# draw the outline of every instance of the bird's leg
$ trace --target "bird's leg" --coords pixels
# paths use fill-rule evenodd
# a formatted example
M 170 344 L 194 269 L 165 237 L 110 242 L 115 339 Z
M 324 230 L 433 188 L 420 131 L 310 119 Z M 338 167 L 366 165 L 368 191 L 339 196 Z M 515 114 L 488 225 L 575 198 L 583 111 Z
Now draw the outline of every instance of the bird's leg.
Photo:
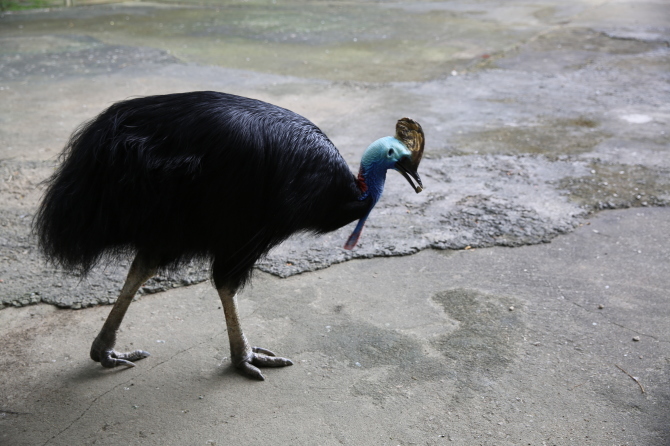
M 131 265 L 128 275 L 120 294 L 102 328 L 92 345 L 90 353 L 91 358 L 105 367 L 110 368 L 122 365 L 133 367 L 135 361 L 151 356 L 148 352 L 141 350 L 123 353 L 115 351 L 116 333 L 133 298 L 140 286 L 156 273 L 157 268 L 148 262 L 145 257 L 138 254 Z
M 259 380 L 265 380 L 258 367 L 278 367 L 289 366 L 294 363 L 289 359 L 278 357 L 272 352 L 262 348 L 250 346 L 242 330 L 238 314 L 236 292 L 234 290 L 224 286 L 217 289 L 223 306 L 226 321 L 231 353 L 231 360 L 234 366 L 243 373 L 247 377 Z

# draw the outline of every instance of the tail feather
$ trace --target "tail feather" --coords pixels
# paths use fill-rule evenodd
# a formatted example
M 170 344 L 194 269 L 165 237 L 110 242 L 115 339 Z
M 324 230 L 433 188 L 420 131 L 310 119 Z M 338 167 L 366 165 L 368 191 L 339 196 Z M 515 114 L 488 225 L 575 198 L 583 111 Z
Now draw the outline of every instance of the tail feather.
M 52 177 L 45 182 L 47 189 L 33 221 L 33 231 L 37 234 L 39 246 L 48 260 L 68 270 L 86 274 L 95 264 L 105 252 L 104 234 L 99 230 L 105 225 L 92 221 L 96 218 L 100 221 L 99 199 L 94 192 L 101 188 L 96 180 L 95 157 L 90 153 L 90 149 L 103 143 L 101 132 L 94 131 L 91 121 L 74 133 L 61 156 L 62 163 Z

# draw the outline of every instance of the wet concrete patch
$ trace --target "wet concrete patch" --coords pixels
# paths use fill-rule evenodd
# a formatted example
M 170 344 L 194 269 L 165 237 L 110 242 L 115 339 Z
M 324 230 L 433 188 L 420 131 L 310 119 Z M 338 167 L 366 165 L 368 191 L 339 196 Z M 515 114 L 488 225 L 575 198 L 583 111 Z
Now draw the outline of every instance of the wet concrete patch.
M 666 206 L 670 205 L 670 170 L 636 165 L 592 163 L 591 175 L 574 178 L 570 177 L 559 180 L 559 187 L 568 191 L 571 200 L 592 211 L 633 207 Z
M 432 341 L 432 345 L 450 360 L 447 367 L 459 380 L 469 382 L 475 375 L 482 374 L 491 378 L 501 373 L 518 355 L 518 347 L 522 344 L 525 326 L 521 315 L 523 311 L 521 302 L 510 297 L 494 296 L 467 289 L 455 289 L 438 293 L 431 298 L 444 308 L 445 312 L 459 323 L 458 329 Z
M 330 317 L 321 320 L 327 330 L 309 331 L 310 339 L 305 339 L 303 350 L 308 352 L 312 351 L 327 352 L 327 356 L 325 368 L 337 368 L 346 367 L 374 375 L 374 379 L 367 377 L 358 380 L 351 390 L 354 395 L 367 395 L 378 401 L 404 393 L 401 386 L 418 379 L 432 381 L 446 378 L 444 364 L 438 359 L 425 356 L 424 349 L 421 341 L 414 337 L 406 335 L 394 330 L 385 329 L 362 323 L 353 323 L 346 317 Z
M 0 39 L 0 45 L 3 45 L 3 40 L 19 44 L 10 49 L 6 47 L 0 54 L 0 81 L 8 81 L 17 80 L 26 81 L 28 77 L 38 76 L 54 79 L 80 75 L 93 75 L 108 74 L 132 66 L 153 64 L 158 65 L 173 64 L 179 62 L 176 58 L 159 49 L 118 45 L 108 45 L 88 36 L 76 35 L 42 36 L 36 38 L 10 39 Z
M 562 119 L 554 119 L 548 118 L 535 123 L 531 122 L 505 125 L 490 129 L 463 133 L 456 136 L 452 141 L 456 150 L 468 153 L 503 153 L 510 154 L 531 153 L 548 155 L 585 153 L 590 151 L 601 142 L 612 136 L 609 132 L 600 128 L 599 122 L 589 117 L 579 116 L 574 118 Z
M 513 70 L 528 71 L 556 74 L 562 72 L 578 70 L 611 56 L 630 56 L 651 52 L 657 49 L 668 47 L 665 41 L 649 41 L 630 38 L 620 38 L 592 29 L 566 27 L 546 34 L 540 35 L 536 38 L 501 57 L 492 58 L 485 64 L 489 67 L 495 67 Z
M 368 397 L 378 406 L 400 398 L 408 398 L 417 382 L 431 383 L 442 388 L 457 389 L 463 399 L 476 398 L 476 392 L 485 389 L 515 363 L 525 342 L 525 307 L 519 299 L 485 293 L 474 289 L 456 288 L 435 293 L 423 300 L 416 300 L 422 293 L 411 292 L 406 296 L 404 287 L 395 287 L 393 309 L 387 312 L 377 307 L 387 305 L 387 301 L 376 297 L 386 291 L 387 284 L 380 285 L 375 293 L 364 292 L 351 282 L 358 282 L 357 276 L 367 277 L 371 269 L 367 264 L 363 267 L 346 266 L 339 272 L 349 277 L 336 292 L 330 282 L 323 282 L 312 275 L 299 281 L 291 280 L 279 289 L 267 288 L 245 293 L 245 298 L 254 301 L 254 321 L 260 326 L 280 326 L 290 331 L 289 337 L 296 343 L 294 358 L 311 373 L 324 378 L 325 383 L 338 374 L 351 374 L 353 382 L 347 392 L 354 396 Z M 277 321 L 277 315 L 283 314 L 286 303 L 283 298 L 288 291 L 294 308 L 310 308 L 311 318 L 288 322 Z M 365 296 L 366 302 L 363 307 L 370 315 L 361 315 L 356 298 L 348 292 L 352 286 Z M 439 315 L 419 322 L 426 310 Z M 409 327 L 422 329 L 426 324 L 432 328 L 418 335 Z M 388 281 L 385 277 L 370 279 Z M 267 279 L 258 279 L 265 285 Z M 281 343 L 277 348 L 286 349 Z M 285 335 L 282 331 L 279 340 Z
M 549 222 L 532 209 L 523 207 L 503 199 L 485 195 L 466 196 L 456 203 L 456 209 L 443 215 L 441 221 L 445 226 L 456 227 L 471 234 L 472 243 L 465 247 L 505 246 L 512 247 L 540 243 L 549 243 L 556 235 L 556 228 L 552 228 Z M 566 233 L 570 228 L 565 228 Z

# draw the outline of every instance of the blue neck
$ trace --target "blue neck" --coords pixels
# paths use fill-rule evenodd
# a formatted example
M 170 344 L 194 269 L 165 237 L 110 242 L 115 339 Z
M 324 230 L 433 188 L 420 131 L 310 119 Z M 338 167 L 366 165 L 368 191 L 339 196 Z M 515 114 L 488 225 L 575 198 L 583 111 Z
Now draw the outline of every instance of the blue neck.
M 360 236 L 365 222 L 376 203 L 379 201 L 383 192 L 387 170 L 393 169 L 396 163 L 403 157 L 411 155 L 411 153 L 403 143 L 395 138 L 390 136 L 379 139 L 371 144 L 365 151 L 362 158 L 359 173 L 357 180 L 357 184 L 361 192 L 359 200 L 370 200 L 370 204 L 365 215 L 361 218 L 344 246 L 345 249 L 350 250 L 355 246 Z
M 371 196 L 373 202 L 371 208 L 375 205 L 382 195 L 385 183 L 386 175 L 386 169 L 374 164 L 366 165 L 361 164 L 359 175 L 359 180 L 364 183 L 360 200 L 364 200 Z
M 377 164 L 371 163 L 362 163 L 359 173 L 358 182 L 362 192 L 359 200 L 364 200 L 370 197 L 372 201 L 366 214 L 361 218 L 344 246 L 345 249 L 350 250 L 355 246 L 361 234 L 364 225 L 373 208 L 380 198 L 383 192 L 386 175 L 386 169 Z

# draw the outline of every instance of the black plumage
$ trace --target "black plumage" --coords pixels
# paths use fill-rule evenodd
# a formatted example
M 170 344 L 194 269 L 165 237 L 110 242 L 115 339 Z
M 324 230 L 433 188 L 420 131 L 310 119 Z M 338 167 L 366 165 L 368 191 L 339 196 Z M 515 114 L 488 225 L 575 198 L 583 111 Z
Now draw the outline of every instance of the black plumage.
M 91 350 L 91 357 L 105 366 L 130 365 L 149 354 L 142 350 L 123 354 L 113 349 L 117 329 L 137 289 L 160 269 L 175 269 L 192 259 L 211 261 L 212 278 L 221 298 L 227 322 L 233 363 L 249 376 L 262 379 L 260 371 L 252 365 L 284 366 L 292 363 L 265 350 L 249 346 L 239 324 L 234 293 L 249 280 L 254 263 L 268 251 L 296 232 L 326 233 L 367 215 L 376 200 L 365 192 L 364 178 L 355 176 L 330 140 L 312 123 L 296 113 L 261 101 L 217 92 L 206 91 L 137 98 L 116 103 L 74 132 L 61 157 L 62 163 L 48 183 L 48 187 L 33 224 L 46 258 L 68 270 L 86 274 L 104 256 L 136 255 L 126 283 Z M 408 171 L 415 179 L 420 153 L 413 166 L 404 158 L 403 176 Z M 411 146 L 412 138 L 403 133 L 406 146 Z
M 349 168 L 329 139 L 310 121 L 288 110 L 257 100 L 215 92 L 195 92 L 132 99 L 115 104 L 75 132 L 63 154 L 63 163 L 52 178 L 36 219 L 36 227 L 42 249 L 48 258 L 68 269 L 85 273 L 105 254 L 149 251 L 158 258 L 159 267 L 175 267 L 194 258 L 217 259 L 214 280 L 237 286 L 248 280 L 254 262 L 271 248 L 297 231 L 329 232 L 362 217 L 370 203 L 358 200 L 361 193 Z

